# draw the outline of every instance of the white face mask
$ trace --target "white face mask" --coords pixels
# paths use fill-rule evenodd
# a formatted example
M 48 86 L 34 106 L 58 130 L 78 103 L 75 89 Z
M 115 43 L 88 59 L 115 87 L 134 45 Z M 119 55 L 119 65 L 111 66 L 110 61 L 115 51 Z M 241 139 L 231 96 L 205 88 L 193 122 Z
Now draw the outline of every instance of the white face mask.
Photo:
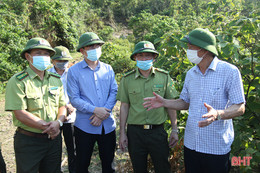
M 187 56 L 190 62 L 194 63 L 195 64 L 199 64 L 203 58 L 204 54 L 202 57 L 198 57 L 197 52 L 198 54 L 198 50 L 199 51 L 202 49 L 196 50 L 187 49 Z

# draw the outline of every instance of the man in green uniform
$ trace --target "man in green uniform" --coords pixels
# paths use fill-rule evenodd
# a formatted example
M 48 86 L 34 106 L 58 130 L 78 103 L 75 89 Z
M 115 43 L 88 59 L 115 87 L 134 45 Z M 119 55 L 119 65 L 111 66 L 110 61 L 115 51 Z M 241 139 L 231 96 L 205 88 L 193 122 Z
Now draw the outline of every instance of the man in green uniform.
M 55 52 L 47 40 L 37 37 L 29 40 L 25 48 L 21 53 L 22 58 L 24 58 L 29 62 L 29 66 L 23 71 L 15 75 L 9 80 L 6 88 L 5 103 L 5 110 L 13 112 L 13 122 L 17 129 L 14 138 L 14 148 L 15 152 L 17 173 L 34 173 L 38 172 L 43 173 L 56 173 L 60 172 L 62 147 L 62 141 L 59 130 L 65 119 L 66 112 L 62 82 L 59 75 L 46 71 L 46 70 L 50 64 L 50 58 Z
M 178 141 L 176 112 L 171 109 L 156 109 L 148 112 L 143 106 L 143 98 L 150 96 L 153 96 L 153 92 L 157 93 L 165 98 L 173 98 L 177 97 L 177 93 L 173 85 L 173 82 L 169 75 L 166 71 L 153 67 L 153 63 L 158 54 L 151 42 L 146 41 L 142 41 L 136 44 L 135 49 L 131 56 L 131 59 L 137 61 L 137 68 L 124 76 L 121 81 L 117 97 L 117 100 L 121 100 L 120 115 L 120 139 L 119 143 L 121 150 L 125 151 L 127 145 L 129 152 L 133 167 L 135 173 L 140 173 L 147 172 L 147 157 L 150 153 L 154 165 L 155 173 L 168 173 L 172 171 L 168 160 L 169 152 L 169 146 L 174 147 Z M 168 144 L 167 138 L 168 136 L 164 129 L 163 123 L 167 120 L 167 114 L 171 120 L 172 130 Z M 126 122 L 127 124 L 127 135 L 126 132 Z

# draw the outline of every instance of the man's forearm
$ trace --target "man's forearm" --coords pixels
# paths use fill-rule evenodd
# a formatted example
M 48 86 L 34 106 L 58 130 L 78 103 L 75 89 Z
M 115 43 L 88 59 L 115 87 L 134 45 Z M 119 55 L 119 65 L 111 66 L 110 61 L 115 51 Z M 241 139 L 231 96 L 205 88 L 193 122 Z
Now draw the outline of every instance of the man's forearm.
M 221 119 L 231 119 L 238 116 L 243 115 L 245 111 L 245 104 L 243 103 L 239 104 L 232 105 L 226 109 L 224 110 L 217 110 L 218 114 L 220 115 Z
M 177 115 L 176 110 L 172 109 L 169 109 L 168 107 L 167 111 L 169 116 L 169 118 L 171 122 L 172 129 L 177 131 Z
M 66 106 L 61 106 L 63 107 L 60 107 L 58 112 L 57 119 L 58 121 L 58 119 L 62 121 L 63 122 L 64 122 L 66 118 L 67 112 Z
M 120 134 L 125 133 L 126 123 L 128 115 L 129 108 L 129 104 L 125 103 L 121 103 L 120 110 Z
M 187 110 L 189 107 L 189 103 L 186 103 L 184 100 L 180 99 L 174 99 L 170 100 L 168 99 L 164 99 L 163 103 L 164 107 L 171 109 L 178 110 Z
M 43 130 L 47 127 L 44 126 L 47 122 L 43 120 L 29 112 L 25 110 L 13 110 L 14 114 L 17 119 L 18 120 L 24 124 L 30 127 L 42 130 Z

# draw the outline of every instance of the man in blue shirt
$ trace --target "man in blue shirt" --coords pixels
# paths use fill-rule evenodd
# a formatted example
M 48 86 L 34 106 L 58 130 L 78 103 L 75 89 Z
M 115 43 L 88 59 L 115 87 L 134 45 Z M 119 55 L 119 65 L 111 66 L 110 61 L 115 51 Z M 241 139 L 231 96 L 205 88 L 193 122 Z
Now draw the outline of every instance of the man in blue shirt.
M 117 85 L 114 72 L 111 66 L 100 61 L 99 60 L 101 53 L 101 47 L 104 43 L 95 33 L 87 32 L 82 35 L 79 40 L 79 44 L 77 48 L 77 51 L 82 53 L 84 59 L 70 68 L 68 72 L 68 79 L 67 84 L 68 94 L 71 104 L 77 109 L 76 114 L 76 120 L 74 124 L 75 128 L 75 136 L 77 159 L 76 157 L 77 169 L 76 173 L 83 173 L 88 172 L 88 168 L 90 164 L 91 157 L 95 142 L 98 144 L 99 154 L 101 160 L 103 173 L 110 173 L 115 171 L 112 165 L 116 144 L 116 138 L 115 131 L 116 125 L 114 117 L 112 114 L 112 110 L 116 102 Z
M 245 102 L 243 86 L 240 72 L 237 67 L 226 62 L 222 61 L 217 58 L 218 53 L 216 47 L 216 38 L 210 31 L 201 28 L 197 28 L 180 40 L 188 43 L 187 58 L 193 63 L 198 64 L 187 72 L 184 85 L 179 99 L 173 100 L 167 100 L 154 93 L 155 97 L 145 98 L 144 107 L 148 108 L 148 110 L 164 106 L 165 107 L 180 110 L 189 109 L 189 114 L 186 125 L 184 140 L 184 153 L 185 171 L 188 173 L 192 172 L 207 173 L 225 173 L 229 172 L 230 166 L 229 154 L 231 149 L 231 145 L 234 139 L 234 134 L 232 118 L 242 115 L 245 110 Z

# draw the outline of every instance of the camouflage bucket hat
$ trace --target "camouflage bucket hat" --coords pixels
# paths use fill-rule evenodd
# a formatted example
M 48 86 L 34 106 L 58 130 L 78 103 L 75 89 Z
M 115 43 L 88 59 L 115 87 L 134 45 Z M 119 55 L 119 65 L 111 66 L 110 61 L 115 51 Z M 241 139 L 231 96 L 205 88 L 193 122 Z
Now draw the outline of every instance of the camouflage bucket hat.
M 77 48 L 77 51 L 80 52 L 80 48 L 82 48 L 89 45 L 98 44 L 102 44 L 103 46 L 104 42 L 104 41 L 101 40 L 95 33 L 91 32 L 87 32 L 83 34 L 82 34 L 79 40 L 79 44 Z
M 69 60 L 73 59 L 71 56 L 69 51 L 66 47 L 62 46 L 58 46 L 53 49 L 56 51 L 55 55 L 50 58 L 53 60 Z
M 134 55 L 138 53 L 141 53 L 146 52 L 153 53 L 157 55 L 156 57 L 160 54 L 155 50 L 154 46 L 151 42 L 147 41 L 141 41 L 137 43 L 135 47 L 134 51 L 130 57 L 133 61 L 134 60 L 133 58 L 133 54 Z
M 55 50 L 51 47 L 48 41 L 42 38 L 38 37 L 30 39 L 27 43 L 26 46 L 21 53 L 22 58 L 26 59 L 25 58 L 25 53 L 33 49 L 45 49 L 50 51 L 50 56 L 53 56 L 55 54 Z
M 218 54 L 216 47 L 216 38 L 214 34 L 206 29 L 198 28 L 197 28 L 193 30 L 187 35 L 182 38 L 181 41 L 189 43 L 193 45 L 195 45 L 204 49 L 207 50 L 215 55 L 219 55 Z

